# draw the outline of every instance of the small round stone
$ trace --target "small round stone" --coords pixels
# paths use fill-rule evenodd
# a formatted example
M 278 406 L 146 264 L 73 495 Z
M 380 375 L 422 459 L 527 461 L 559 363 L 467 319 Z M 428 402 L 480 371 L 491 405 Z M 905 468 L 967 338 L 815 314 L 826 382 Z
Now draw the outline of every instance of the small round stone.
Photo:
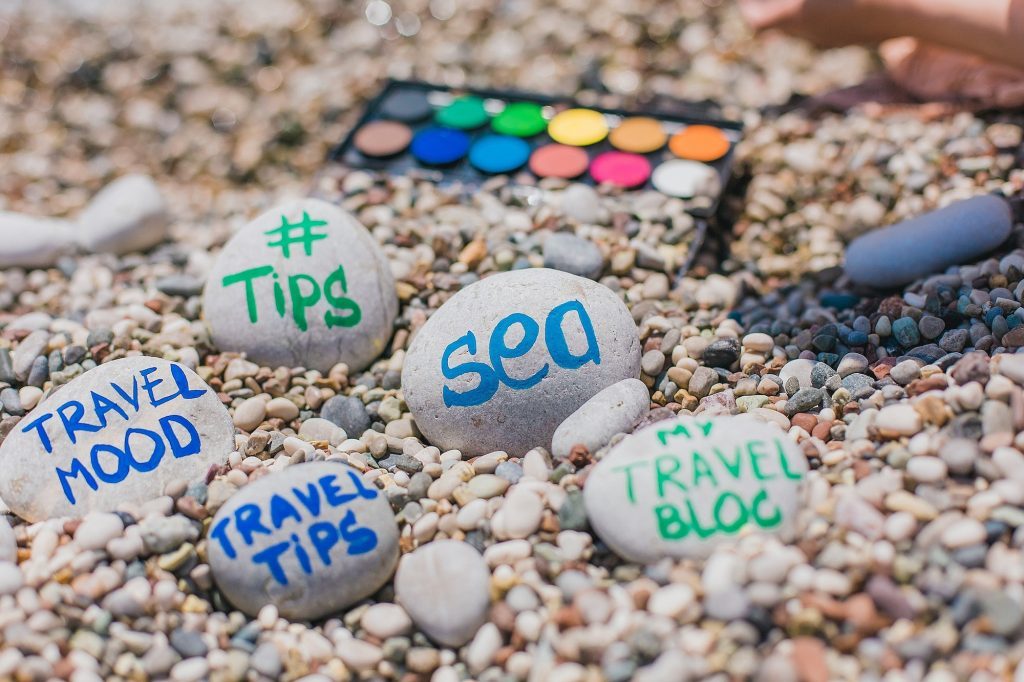
M 591 454 L 604 445 L 616 434 L 630 431 L 650 412 L 650 397 L 646 387 L 639 379 L 625 379 L 600 391 L 561 423 L 553 435 L 551 452 L 558 459 L 568 458 L 574 446 L 583 445 Z
M 548 236 L 544 243 L 543 251 L 545 267 L 565 272 L 590 279 L 596 279 L 601 273 L 604 263 L 604 257 L 599 248 L 592 242 L 567 232 L 557 232 Z
M 640 345 L 634 321 L 620 299 L 606 287 L 586 279 L 549 269 L 531 269 L 494 275 L 467 287 L 448 300 L 415 335 L 403 366 L 402 383 L 405 399 L 421 432 L 442 450 L 457 449 L 471 456 L 501 450 L 518 457 L 534 446 L 549 447 L 552 435 L 560 423 L 601 389 L 627 378 L 637 378 L 640 367 Z
M 469 641 L 485 621 L 490 603 L 489 595 L 491 574 L 481 554 L 468 543 L 455 540 L 439 540 L 427 544 L 402 558 L 395 579 L 396 596 L 418 627 L 433 640 L 445 646 L 458 647 Z
M 213 340 L 220 350 L 245 352 L 251 361 L 274 367 L 307 367 L 325 372 L 342 361 L 358 372 L 385 350 L 397 312 L 397 295 L 388 263 L 374 239 L 357 220 L 337 206 L 314 198 L 290 201 L 259 216 L 236 234 L 225 246 L 217 258 L 203 292 L 204 316 L 210 326 Z
M 363 401 L 356 397 L 339 395 L 328 399 L 321 408 L 321 417 L 341 427 L 345 432 L 353 437 L 358 437 L 371 427 L 371 421 Z
M 391 578 L 399 555 L 397 524 L 384 494 L 364 482 L 354 468 L 334 462 L 313 462 L 293 465 L 247 485 L 226 502 L 212 520 L 208 550 L 214 580 L 232 604 L 250 615 L 257 615 L 265 605 L 273 604 L 281 615 L 291 619 L 314 619 L 333 614 L 373 593 Z
M 745 416 L 733 417 L 696 418 L 682 417 L 653 424 L 627 437 L 601 460 L 587 478 L 583 496 L 591 525 L 605 543 L 626 560 L 649 563 L 665 558 L 699 558 L 707 556 L 717 544 L 733 540 L 745 527 L 775 534 L 788 534 L 792 530 L 808 465 L 802 452 L 789 437 L 775 428 Z

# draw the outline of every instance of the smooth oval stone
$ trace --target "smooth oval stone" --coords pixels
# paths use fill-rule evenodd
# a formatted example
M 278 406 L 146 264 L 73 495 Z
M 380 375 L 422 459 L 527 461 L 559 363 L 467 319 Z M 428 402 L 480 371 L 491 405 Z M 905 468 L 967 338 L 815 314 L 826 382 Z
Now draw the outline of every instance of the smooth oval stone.
M 518 457 L 536 445 L 550 446 L 552 434 L 562 421 L 600 390 L 622 380 L 639 376 L 640 344 L 635 323 L 623 302 L 608 287 L 574 275 L 548 269 L 530 269 L 497 274 L 467 287 L 448 300 L 419 330 L 410 347 L 403 368 L 402 383 L 405 399 L 421 432 L 442 450 L 457 449 L 471 456 L 501 450 Z
M 253 616 L 266 604 L 274 604 L 281 615 L 292 620 L 315 619 L 332 614 L 374 593 L 392 577 L 399 554 L 399 531 L 384 493 L 363 482 L 357 470 L 338 462 L 313 462 L 293 465 L 246 485 L 220 508 L 210 525 L 208 554 L 213 577 L 230 603 Z
M 17 543 L 14 530 L 6 518 L 0 517 L 0 562 L 17 562 Z
M 854 240 L 847 249 L 845 268 L 847 274 L 854 282 L 879 288 L 896 287 L 935 273 L 940 273 L 950 266 L 971 262 L 1001 244 L 1010 234 L 1013 221 L 1011 208 L 1005 200 L 992 194 L 955 202 L 937 211 L 894 225 L 872 231 Z
M 68 255 L 74 251 L 74 224 L 64 220 L 35 217 L 14 212 L 0 211 L 0 268 L 18 267 L 29 268 L 43 268 L 53 266 L 63 256 Z
M 447 647 L 458 647 L 470 640 L 485 621 L 490 603 L 490 572 L 481 554 L 470 544 L 456 540 L 437 540 L 421 547 L 403 557 L 395 578 L 396 597 L 418 627 L 433 640 Z
M 210 326 L 213 341 L 221 351 L 245 352 L 250 361 L 273 367 L 304 367 L 326 372 L 337 363 L 345 361 L 354 372 L 364 368 L 385 350 L 397 312 L 397 294 L 387 260 L 370 234 L 354 217 L 332 204 L 317 199 L 299 199 L 278 206 L 250 222 L 225 245 L 210 274 L 203 292 L 204 316 Z
M 566 459 L 575 445 L 583 445 L 592 453 L 602 447 L 616 434 L 630 431 L 650 411 L 650 396 L 647 388 L 641 380 L 629 378 L 616 383 L 600 391 L 562 422 L 553 435 L 551 452 L 556 458 Z
M 108 252 L 120 254 L 147 249 L 159 243 L 167 236 L 170 224 L 170 218 L 166 203 L 157 185 L 148 175 L 130 174 L 117 179 L 101 189 L 82 212 L 77 221 L 77 238 L 84 249 L 96 252 Z
M 122 503 L 141 504 L 161 495 L 170 480 L 202 480 L 211 465 L 221 465 L 234 448 L 234 428 L 228 412 L 214 392 L 198 375 L 183 365 L 157 358 L 141 356 L 120 359 L 101 365 L 81 375 L 42 402 L 19 422 L 0 447 L 4 465 L 0 472 L 0 495 L 15 513 L 32 522 L 63 516 L 80 517 L 92 511 L 113 511 Z
M 806 458 L 794 442 L 783 431 L 747 416 L 704 418 L 681 417 L 656 423 L 625 438 L 600 461 L 585 481 L 584 501 L 590 523 L 601 539 L 619 555 L 631 561 L 650 563 L 663 558 L 704 558 L 716 545 L 736 539 L 745 528 L 777 534 L 789 534 L 800 505 L 802 486 L 808 467 Z

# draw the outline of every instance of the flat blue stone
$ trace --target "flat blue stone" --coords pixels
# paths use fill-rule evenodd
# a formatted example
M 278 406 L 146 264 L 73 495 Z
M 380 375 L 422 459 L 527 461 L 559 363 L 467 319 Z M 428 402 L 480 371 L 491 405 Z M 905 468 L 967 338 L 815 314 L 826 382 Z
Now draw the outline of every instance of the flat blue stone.
M 870 232 L 854 240 L 847 248 L 845 270 L 850 279 L 859 284 L 880 288 L 896 287 L 929 275 L 944 272 L 949 266 L 973 262 L 1005 241 L 1012 230 L 1012 214 L 1009 204 L 999 196 L 985 195 L 957 202 L 937 211 L 894 225 Z

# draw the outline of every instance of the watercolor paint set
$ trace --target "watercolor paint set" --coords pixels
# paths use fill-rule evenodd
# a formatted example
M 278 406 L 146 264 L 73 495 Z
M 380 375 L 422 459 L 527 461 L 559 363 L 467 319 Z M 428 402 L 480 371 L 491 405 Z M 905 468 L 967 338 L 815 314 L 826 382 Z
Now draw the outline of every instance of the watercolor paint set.
M 473 187 L 499 174 L 519 178 L 523 172 L 537 179 L 559 178 L 596 184 L 607 183 L 628 190 L 649 188 L 686 201 L 696 215 L 713 213 L 730 174 L 735 148 L 743 133 L 740 122 L 665 113 L 634 112 L 581 105 L 571 100 L 495 90 L 457 89 L 420 82 L 392 80 L 369 105 L 356 126 L 332 155 L 332 160 L 345 166 L 395 174 L 416 174 L 442 182 L 458 182 Z

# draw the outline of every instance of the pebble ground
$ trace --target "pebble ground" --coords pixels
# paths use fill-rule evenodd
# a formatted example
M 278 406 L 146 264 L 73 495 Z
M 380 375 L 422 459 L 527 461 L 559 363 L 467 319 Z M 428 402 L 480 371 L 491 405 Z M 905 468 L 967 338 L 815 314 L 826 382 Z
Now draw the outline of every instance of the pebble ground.
M 538 680 L 991 680 L 1024 679 L 1024 511 L 1024 358 L 1006 354 L 1024 347 L 1024 254 L 1019 231 L 1006 251 L 883 297 L 849 289 L 838 267 L 845 241 L 871 226 L 908 217 L 955 197 L 1022 190 L 1020 116 L 959 114 L 925 118 L 913 111 L 862 111 L 812 118 L 798 112 L 770 116 L 764 108 L 859 81 L 875 63 L 861 48 L 818 53 L 788 38 L 750 38 L 729 3 L 682 0 L 436 0 L 399 3 L 267 0 L 116 3 L 38 1 L 7 4 L 0 16 L 0 208 L 42 215 L 73 215 L 108 180 L 132 170 L 152 174 L 173 206 L 176 239 L 144 255 L 79 257 L 48 271 L 0 272 L 0 433 L 7 434 L 44 393 L 103 361 L 141 352 L 194 365 L 233 412 L 237 451 L 203 482 L 176 485 L 142 507 L 74 522 L 14 523 L 18 563 L 0 561 L 0 678 L 23 680 L 263 679 Z M 700 562 L 623 563 L 588 533 L 579 490 L 598 451 L 555 462 L 541 450 L 515 460 L 499 452 L 468 460 L 421 443 L 402 399 L 399 378 L 408 337 L 449 295 L 485 274 L 560 258 L 543 250 L 544 236 L 558 229 L 595 242 L 603 262 L 600 280 L 626 299 L 641 335 L 654 419 L 680 411 L 751 412 L 789 429 L 811 461 L 810 496 L 796 544 L 748 537 Z M 720 262 L 707 253 L 687 279 L 672 276 L 688 256 L 694 229 L 681 204 L 652 193 L 606 193 L 494 183 L 467 194 L 407 178 L 386 181 L 321 165 L 387 75 L 565 94 L 628 104 L 652 96 L 715 99 L 749 126 L 727 202 L 735 223 L 731 257 Z M 387 586 L 369 602 L 318 624 L 286 622 L 270 607 L 251 620 L 224 603 L 205 560 L 207 520 L 241 485 L 292 462 L 343 457 L 386 491 L 400 524 L 403 551 L 443 538 L 463 539 L 485 552 L 492 599 L 487 625 L 462 649 L 438 648 L 413 628 Z M 310 191 L 337 199 L 370 228 L 392 261 L 402 306 L 391 348 L 366 373 L 261 367 L 213 349 L 200 318 L 199 292 L 215 251 L 232 231 L 282 197 Z M 328 446 L 322 416 L 346 428 L 349 438 Z M 536 494 L 505 496 L 513 483 Z M 517 523 L 491 524 L 496 511 Z

